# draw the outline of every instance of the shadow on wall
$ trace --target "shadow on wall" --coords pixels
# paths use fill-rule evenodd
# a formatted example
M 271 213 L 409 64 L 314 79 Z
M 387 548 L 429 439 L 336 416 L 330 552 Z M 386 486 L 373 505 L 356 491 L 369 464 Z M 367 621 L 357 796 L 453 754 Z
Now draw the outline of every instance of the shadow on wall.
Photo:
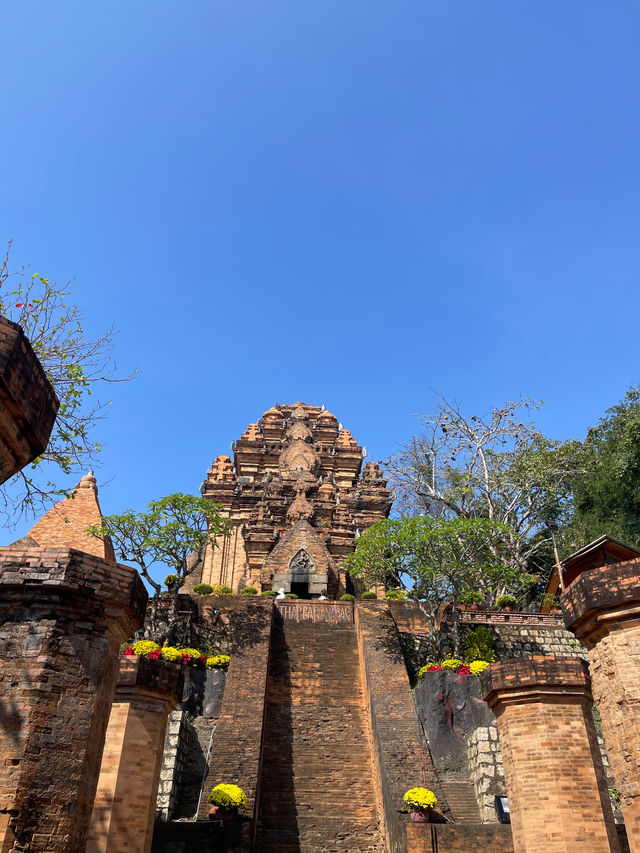
M 290 651 L 285 636 L 281 614 L 276 612 L 271 634 L 271 643 L 263 740 L 262 767 L 259 796 L 258 849 L 274 840 L 285 846 L 288 853 L 301 853 L 297 811 L 295 804 L 293 749 L 292 698 Z

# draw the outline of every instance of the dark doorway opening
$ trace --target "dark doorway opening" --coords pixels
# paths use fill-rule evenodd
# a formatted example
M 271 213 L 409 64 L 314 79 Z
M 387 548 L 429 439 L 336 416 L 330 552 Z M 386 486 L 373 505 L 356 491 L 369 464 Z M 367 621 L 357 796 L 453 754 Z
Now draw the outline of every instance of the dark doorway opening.
M 308 582 L 291 582 L 291 587 L 290 591 L 295 594 L 301 599 L 309 599 L 309 586 Z

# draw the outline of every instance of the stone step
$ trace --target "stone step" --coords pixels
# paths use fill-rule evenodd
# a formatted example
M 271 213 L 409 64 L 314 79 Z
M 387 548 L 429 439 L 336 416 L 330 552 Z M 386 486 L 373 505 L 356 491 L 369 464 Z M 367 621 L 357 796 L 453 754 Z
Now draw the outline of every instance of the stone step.
M 450 817 L 457 823 L 480 823 L 480 814 L 474 787 L 470 781 L 451 781 L 447 780 L 445 775 L 445 779 L 441 779 L 440 786 L 450 808 Z
M 320 624 L 285 622 L 284 627 L 273 631 L 266 709 L 263 755 L 263 778 L 256 849 L 265 853 L 361 853 L 382 853 L 384 846 L 381 841 L 364 696 L 361 681 L 358 650 L 354 625 L 329 626 Z

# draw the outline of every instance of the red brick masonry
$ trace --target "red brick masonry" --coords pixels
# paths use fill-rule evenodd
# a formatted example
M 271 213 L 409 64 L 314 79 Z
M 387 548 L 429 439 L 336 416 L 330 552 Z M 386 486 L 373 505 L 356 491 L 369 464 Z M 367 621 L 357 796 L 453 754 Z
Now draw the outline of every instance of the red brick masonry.
M 0 658 L 0 698 L 3 723 L 0 729 L 0 851 L 28 850 L 32 853 L 84 853 L 87 829 L 97 782 L 105 732 L 116 680 L 119 645 L 142 624 L 148 594 L 135 570 L 70 549 L 33 549 L 22 551 L 0 551 L 0 616 L 2 651 Z
M 484 697 L 497 716 L 511 817 L 515 853 L 617 853 L 619 847 L 591 711 L 592 699 L 586 663 L 576 658 L 535 657 L 530 659 L 513 659 L 493 664 L 480 676 Z
M 631 853 L 640 853 L 640 558 L 629 561 L 592 569 L 578 576 L 561 599 L 567 626 L 588 649 L 594 698 L 601 716 L 603 732 L 613 774 L 620 797 Z

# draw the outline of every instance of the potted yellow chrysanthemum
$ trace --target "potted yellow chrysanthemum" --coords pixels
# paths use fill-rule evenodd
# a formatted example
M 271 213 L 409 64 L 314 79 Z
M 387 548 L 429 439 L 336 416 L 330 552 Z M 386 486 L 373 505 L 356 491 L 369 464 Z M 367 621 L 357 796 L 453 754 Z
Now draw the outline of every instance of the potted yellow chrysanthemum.
M 209 820 L 221 820 L 225 822 L 231 821 L 236 815 L 239 808 L 246 808 L 247 804 L 247 799 L 245 793 L 239 786 L 232 784 L 226 784 L 222 783 L 215 786 L 212 790 L 208 798 L 208 802 L 213 806 L 209 814 Z
M 421 787 L 417 787 L 408 790 L 403 797 L 405 803 L 409 808 L 411 820 L 418 823 L 429 822 L 433 822 L 442 816 L 440 812 L 435 808 L 438 802 L 436 796 L 431 790 Z

